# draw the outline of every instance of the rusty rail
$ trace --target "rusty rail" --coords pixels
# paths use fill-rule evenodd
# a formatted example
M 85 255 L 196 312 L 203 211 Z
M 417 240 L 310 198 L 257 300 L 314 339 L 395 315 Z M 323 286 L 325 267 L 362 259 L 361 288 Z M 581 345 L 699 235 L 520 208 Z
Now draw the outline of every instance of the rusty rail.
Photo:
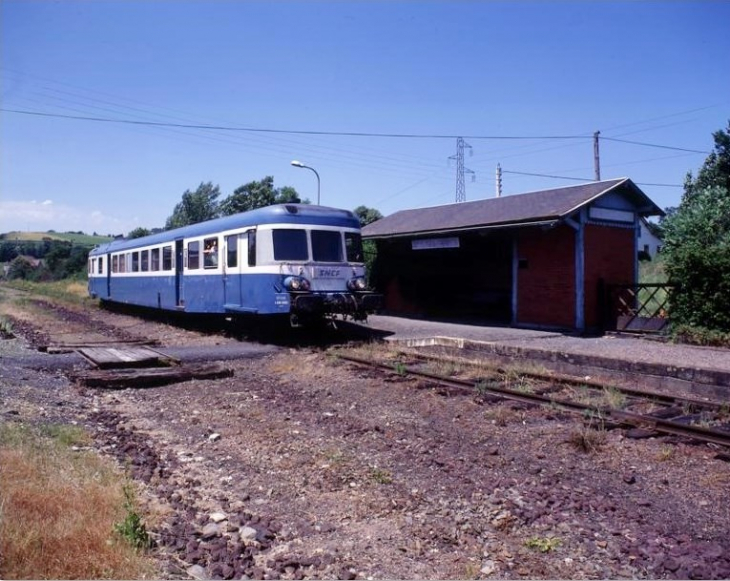
M 446 385 L 456 386 L 466 394 L 482 393 L 518 402 L 557 408 L 574 413 L 586 414 L 623 425 L 651 430 L 662 434 L 686 437 L 703 442 L 730 447 L 730 432 L 675 422 L 647 415 L 624 411 L 606 407 L 597 407 L 571 401 L 522 392 L 506 388 L 447 377 L 407 367 L 397 368 L 393 365 L 342 354 L 338 354 L 339 358 L 357 364 L 385 369 L 397 373 L 406 373 L 410 375 L 427 378 Z

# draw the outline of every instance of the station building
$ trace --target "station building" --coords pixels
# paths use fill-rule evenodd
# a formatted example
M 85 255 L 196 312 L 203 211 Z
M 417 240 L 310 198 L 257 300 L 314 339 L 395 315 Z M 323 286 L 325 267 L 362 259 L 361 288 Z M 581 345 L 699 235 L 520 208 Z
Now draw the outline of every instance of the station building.
M 641 218 L 664 214 L 630 178 L 620 178 L 566 187 L 433 207 L 398 211 L 363 228 L 363 239 L 375 241 L 378 253 L 372 272 L 372 282 L 385 296 L 384 310 L 393 314 L 441 318 L 469 318 L 479 321 L 529 327 L 587 332 L 599 330 L 602 324 L 603 290 L 608 284 L 634 284 L 638 278 L 638 243 Z

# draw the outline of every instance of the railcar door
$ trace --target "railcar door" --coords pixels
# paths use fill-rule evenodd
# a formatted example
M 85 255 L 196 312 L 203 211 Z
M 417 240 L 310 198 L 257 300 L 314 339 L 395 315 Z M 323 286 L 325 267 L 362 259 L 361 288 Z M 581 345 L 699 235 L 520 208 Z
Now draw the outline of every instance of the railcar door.
M 255 265 L 255 228 L 242 233 L 226 236 L 226 256 L 224 278 L 225 308 L 230 311 L 248 313 L 256 313 L 257 311 L 254 299 L 251 295 L 250 267 Z
M 175 305 L 179 308 L 184 306 L 183 283 L 183 270 L 184 266 L 183 253 L 183 239 L 177 239 L 175 242 Z
M 112 264 L 112 255 L 107 253 L 106 258 L 106 278 L 107 298 L 111 298 L 111 286 Z
M 224 308 L 230 308 L 240 305 L 240 284 L 239 245 L 240 243 L 238 234 L 233 234 L 225 237 L 224 249 L 225 257 L 223 265 L 224 297 Z

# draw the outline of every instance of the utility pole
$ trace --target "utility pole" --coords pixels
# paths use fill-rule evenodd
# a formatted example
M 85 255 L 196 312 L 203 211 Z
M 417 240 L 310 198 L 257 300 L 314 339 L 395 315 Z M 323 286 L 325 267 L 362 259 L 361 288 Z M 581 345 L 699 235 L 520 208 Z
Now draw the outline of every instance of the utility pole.
M 599 143 L 599 139 L 600 131 L 595 131 L 593 135 L 594 141 L 593 143 L 594 147 L 594 177 L 595 181 L 601 181 L 600 172 L 600 164 Z
M 498 163 L 496 167 L 495 183 L 496 193 L 496 197 L 501 197 L 502 193 L 502 174 L 501 165 Z
M 451 159 L 455 159 L 457 163 L 456 180 L 456 203 L 466 201 L 464 175 L 468 173 L 472 174 L 472 181 L 475 181 L 475 173 L 471 170 L 464 167 L 464 149 L 469 148 L 471 156 L 472 152 L 472 147 L 465 142 L 463 138 L 459 137 L 457 140 L 457 154 L 448 158 Z

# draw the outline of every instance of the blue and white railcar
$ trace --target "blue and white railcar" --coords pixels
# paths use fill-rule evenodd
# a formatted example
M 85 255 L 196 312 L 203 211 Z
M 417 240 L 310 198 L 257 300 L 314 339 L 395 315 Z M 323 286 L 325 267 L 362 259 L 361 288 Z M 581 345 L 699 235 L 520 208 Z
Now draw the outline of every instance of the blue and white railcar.
M 351 211 L 311 205 L 287 204 L 267 207 L 130 240 L 116 240 L 93 249 L 89 255 L 89 294 L 104 301 L 191 313 L 268 315 L 289 315 L 294 324 L 309 319 L 341 314 L 361 320 L 381 306 L 383 296 L 367 290 L 359 220 Z

